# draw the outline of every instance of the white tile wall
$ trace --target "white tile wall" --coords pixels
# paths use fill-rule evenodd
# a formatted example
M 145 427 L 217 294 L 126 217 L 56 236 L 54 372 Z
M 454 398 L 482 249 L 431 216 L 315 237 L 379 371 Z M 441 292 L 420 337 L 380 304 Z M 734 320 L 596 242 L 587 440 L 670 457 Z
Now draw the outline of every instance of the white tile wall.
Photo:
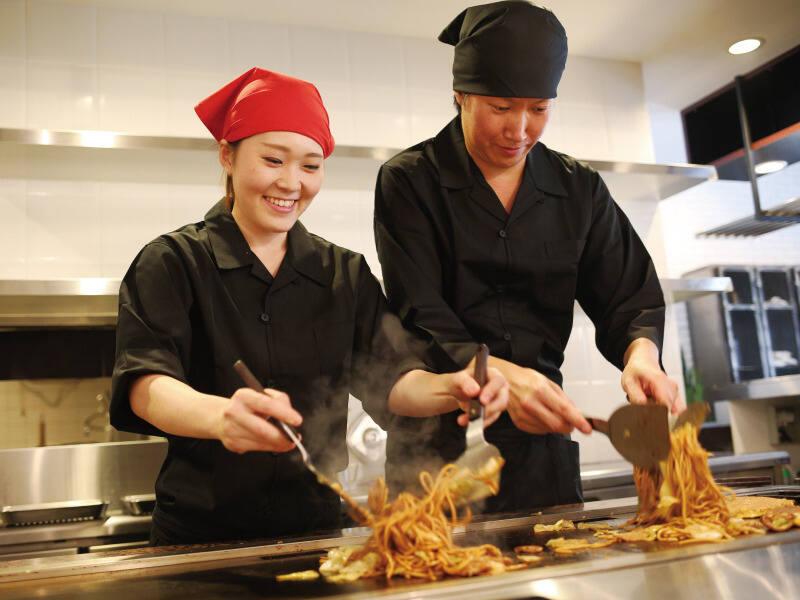
M 35 181 L 29 181 L 27 187 L 27 225 L 26 240 L 28 276 L 33 279 L 46 279 L 52 277 L 90 277 L 99 272 L 102 263 L 100 253 L 100 239 L 95 225 L 99 206 L 94 182 Z
M 165 64 L 165 37 L 164 16 L 157 12 L 129 10 L 106 7 L 97 7 L 97 64 L 105 66 L 120 66 L 162 68 Z
M 164 18 L 165 44 L 165 62 L 168 69 L 174 73 L 187 70 L 205 73 L 223 73 L 228 69 L 229 57 L 228 29 L 225 19 L 216 17 L 170 14 L 166 14 Z
M 0 212 L 3 216 L 4 226 L 4 231 L 0 238 L 0 274 L 6 278 L 26 278 L 26 252 L 24 251 L 26 242 L 28 222 L 26 211 L 26 182 L 22 180 L 0 179 Z
M 19 128 L 26 120 L 26 74 L 25 61 L 18 59 L 0 57 L 0 108 L 0 127 Z
M 256 21 L 234 20 L 228 20 L 228 37 L 230 44 L 230 71 L 234 76 L 256 66 L 271 70 L 292 74 L 292 65 L 289 32 L 288 26 L 275 25 Z
M 98 379 L 0 381 L 0 448 L 36 447 L 42 441 L 47 445 L 110 441 L 111 433 L 107 413 L 103 411 L 103 404 L 98 402 L 97 395 L 110 390 L 110 381 L 107 377 Z
M 15 58 L 20 59 L 25 57 L 26 36 L 25 5 L 25 0 L 7 0 L 4 2 L 0 3 L 0 57 L 5 58 Z
M 162 99 L 166 96 L 167 86 L 167 76 L 163 71 L 147 68 L 120 66 L 99 66 L 97 70 L 98 116 L 98 129 L 110 131 L 123 131 L 129 133 L 147 135 L 161 135 L 167 127 L 167 110 Z M 177 110 L 186 108 L 181 104 Z
M 91 5 L 38 0 L 26 2 L 26 26 L 27 58 L 64 64 L 76 64 L 92 66 L 96 63 L 96 8 Z

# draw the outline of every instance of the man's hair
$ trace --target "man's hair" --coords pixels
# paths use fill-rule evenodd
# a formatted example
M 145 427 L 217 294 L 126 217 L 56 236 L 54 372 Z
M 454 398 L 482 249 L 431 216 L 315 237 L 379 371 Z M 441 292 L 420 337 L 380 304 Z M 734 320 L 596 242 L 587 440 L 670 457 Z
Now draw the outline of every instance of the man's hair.
M 458 102 L 454 92 L 453 99 L 453 105 L 456 110 L 457 113 L 460 117 L 461 113 L 461 106 Z M 462 101 L 467 98 L 468 94 L 466 93 L 462 93 Z

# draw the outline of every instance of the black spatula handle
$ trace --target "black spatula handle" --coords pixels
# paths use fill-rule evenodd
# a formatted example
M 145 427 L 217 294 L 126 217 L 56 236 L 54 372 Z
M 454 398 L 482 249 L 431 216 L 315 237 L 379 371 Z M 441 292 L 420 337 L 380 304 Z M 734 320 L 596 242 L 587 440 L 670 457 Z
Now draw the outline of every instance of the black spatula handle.
M 592 429 L 600 432 L 606 435 L 609 435 L 609 426 L 608 421 L 602 419 L 590 417 L 586 417 L 586 419 L 592 428 Z
M 488 367 L 489 349 L 486 344 L 480 344 L 477 350 L 474 368 L 474 378 L 482 389 L 486 384 Z M 468 413 L 470 421 L 480 417 L 482 412 L 482 406 L 478 398 L 474 398 L 469 401 L 469 408 Z

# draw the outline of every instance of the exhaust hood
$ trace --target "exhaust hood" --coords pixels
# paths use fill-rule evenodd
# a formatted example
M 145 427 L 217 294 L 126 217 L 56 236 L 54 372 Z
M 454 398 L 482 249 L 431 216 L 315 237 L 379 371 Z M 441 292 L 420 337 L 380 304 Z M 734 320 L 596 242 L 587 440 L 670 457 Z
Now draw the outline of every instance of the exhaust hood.
M 750 135 L 750 129 L 743 97 L 743 76 L 737 76 L 734 81 L 737 108 L 743 139 L 743 156 L 744 164 L 751 186 L 754 214 L 697 234 L 698 237 L 756 237 L 800 223 L 800 197 L 793 198 L 783 204 L 766 210 L 762 208 L 760 198 L 757 176 L 755 170 L 755 158 Z M 766 156 L 763 160 L 774 157 L 765 152 Z M 800 136 L 800 131 L 796 135 Z
M 82 278 L 78 279 L 44 281 L 38 280 L 0 280 L 0 329 L 15 329 L 23 327 L 47 328 L 52 327 L 114 327 L 117 319 L 117 306 L 120 281 L 116 279 L 96 278 Z

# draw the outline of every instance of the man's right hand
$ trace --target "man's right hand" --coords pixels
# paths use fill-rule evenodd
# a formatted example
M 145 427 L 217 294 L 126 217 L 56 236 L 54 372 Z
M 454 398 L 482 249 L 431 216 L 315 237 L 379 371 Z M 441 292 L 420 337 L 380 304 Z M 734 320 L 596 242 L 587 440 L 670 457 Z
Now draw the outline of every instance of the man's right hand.
M 277 425 L 266 418 L 271 417 L 296 427 L 302 423 L 302 416 L 292 408 L 288 395 L 282 392 L 267 388 L 262 395 L 246 387 L 236 391 L 222 411 L 219 417 L 217 430 L 219 439 L 228 450 L 241 454 L 250 451 L 286 452 L 293 449 L 294 445 Z
M 502 360 L 508 368 L 503 369 L 510 386 L 508 412 L 516 427 L 523 431 L 534 434 L 559 433 L 565 434 L 570 433 L 576 428 L 587 435 L 593 429 L 560 387 L 534 369 L 520 367 Z

